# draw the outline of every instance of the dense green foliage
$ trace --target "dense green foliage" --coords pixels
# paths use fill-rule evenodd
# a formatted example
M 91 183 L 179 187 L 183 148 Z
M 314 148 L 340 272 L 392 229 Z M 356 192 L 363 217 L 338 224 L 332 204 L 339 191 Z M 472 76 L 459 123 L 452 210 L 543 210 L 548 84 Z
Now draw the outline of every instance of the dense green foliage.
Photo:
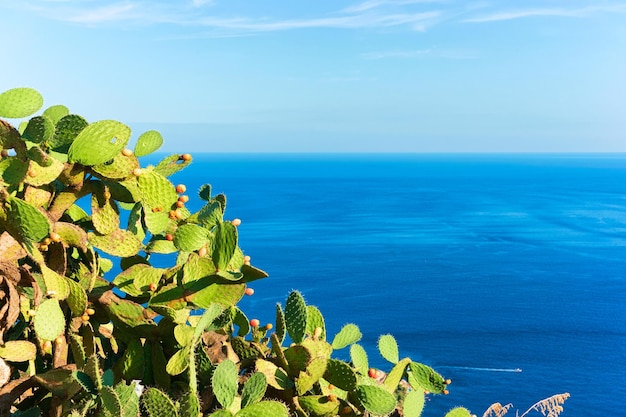
M 392 368 L 386 373 L 369 368 L 367 353 L 358 343 L 362 335 L 355 324 L 346 325 L 335 337 L 327 338 L 323 315 L 316 307 L 306 304 L 301 294 L 294 290 L 283 305 L 276 305 L 276 324 L 262 326 L 237 307 L 252 281 L 268 277 L 264 271 L 253 266 L 238 245 L 238 220 L 225 220 L 226 196 L 212 195 L 209 184 L 198 190 L 204 205 L 194 214 L 186 208 L 185 186 L 172 184 L 168 177 L 192 162 L 190 154 L 168 156 L 155 166 L 141 167 L 138 157 L 157 151 L 163 140 L 155 130 L 144 133 L 137 140 L 133 151 L 127 148 L 131 135 L 130 128 L 116 121 L 106 120 L 89 123 L 63 106 L 53 106 L 15 127 L 0 119 L 0 292 L 0 415 L 103 416 L 236 416 L 240 417 L 399 415 L 416 417 L 421 414 L 426 393 L 447 394 L 447 381 L 430 367 L 401 357 L 395 340 L 390 334 L 379 337 L 379 351 Z M 44 101 L 35 90 L 19 88 L 0 94 L 0 118 L 24 118 L 38 112 Z M 333 351 L 349 348 L 350 363 L 333 358 Z M 150 261 L 159 257 L 171 260 L 171 267 L 153 267 Z M 448 417 L 470 416 L 466 408 L 455 408 Z M 116 263 L 122 272 L 105 280 Z

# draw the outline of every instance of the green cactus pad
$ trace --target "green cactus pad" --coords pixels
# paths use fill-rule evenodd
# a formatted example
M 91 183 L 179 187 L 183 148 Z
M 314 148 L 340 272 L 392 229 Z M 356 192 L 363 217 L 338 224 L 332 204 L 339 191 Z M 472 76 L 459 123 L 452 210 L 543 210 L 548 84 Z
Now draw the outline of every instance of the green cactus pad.
M 155 171 L 145 170 L 138 176 L 138 184 L 140 192 L 141 200 L 146 210 L 150 210 L 154 209 L 163 211 L 167 213 L 175 202 L 179 199 L 173 184 L 162 175 Z
M 65 317 L 57 299 L 46 299 L 41 303 L 37 309 L 37 315 L 34 317 L 33 322 L 35 332 L 40 339 L 53 341 L 65 331 Z
M 65 279 L 66 282 L 69 288 L 69 294 L 66 300 L 74 317 L 78 317 L 83 315 L 87 307 L 87 295 L 85 291 L 81 285 L 71 279 Z
M 64 164 L 54 158 L 49 158 L 50 165 L 46 166 L 43 166 L 36 162 L 31 160 L 28 169 L 28 174 L 24 178 L 24 182 L 30 185 L 39 186 L 49 184 L 57 179 L 64 169 Z
M 54 134 L 55 130 L 54 122 L 46 116 L 37 116 L 30 119 L 22 135 L 23 139 L 35 143 L 40 143 L 49 141 Z
M 135 390 L 135 384 L 127 385 L 122 382 L 115 384 L 114 389 L 122 405 L 122 411 L 120 417 L 136 417 L 140 414 L 139 403 L 139 398 Z
M 69 339 L 72 355 L 76 364 L 78 368 L 83 368 L 86 361 L 87 356 L 82 342 L 82 338 L 74 333 L 69 331 Z
M 173 242 L 162 238 L 154 237 L 146 246 L 145 250 L 147 253 L 168 254 L 174 253 L 178 251 Z
M 324 357 L 316 357 L 307 364 L 305 368 L 297 374 L 296 383 L 295 383 L 297 395 L 303 395 L 311 389 L 322 377 L 326 371 L 328 359 Z M 289 366 L 292 367 L 291 361 L 288 356 Z
M 339 333 L 337 333 L 333 339 L 332 344 L 333 349 L 341 349 L 359 341 L 361 339 L 362 335 L 358 327 L 354 324 L 350 323 L 343 326 Z
M 184 393 L 179 401 L 179 414 L 184 417 L 202 417 L 203 415 L 200 411 L 200 402 L 197 394 L 190 391 Z
M 218 270 L 226 270 L 228 265 L 236 251 L 238 236 L 236 227 L 231 222 L 222 222 L 216 227 L 213 243 L 212 259 Z
M 189 366 L 190 351 L 189 347 L 184 347 L 171 356 L 167 363 L 166 369 L 167 373 L 174 376 L 180 374 L 186 370 Z
M 283 343 L 286 335 L 286 322 L 284 313 L 281 306 L 278 302 L 276 305 L 276 322 L 275 333 L 281 343 Z
M 56 125 L 59 120 L 69 114 L 69 110 L 66 106 L 62 105 L 54 105 L 49 107 L 43 112 L 43 116 L 47 117 Z
M 191 252 L 195 251 L 206 245 L 209 235 L 209 231 L 203 227 L 191 224 L 185 224 L 178 227 L 174 236 L 174 243 L 177 248 L 182 251 Z
M 200 188 L 198 192 L 198 195 L 202 200 L 209 201 L 211 200 L 211 190 L 212 188 L 210 184 L 203 184 Z
M 292 376 L 297 376 L 300 371 L 304 371 L 312 359 L 311 353 L 308 349 L 301 345 L 294 344 L 290 347 L 284 351 L 284 355 L 288 363 L 288 373 Z
M 307 308 L 307 327 L 306 334 L 313 336 L 317 328 L 321 329 L 321 333 L 319 337 L 320 340 L 325 340 L 326 338 L 325 322 L 322 314 L 318 308 L 309 304 L 306 308 Z
M 409 366 L 413 380 L 419 384 L 419 387 L 413 387 L 416 389 L 421 388 L 432 393 L 439 394 L 443 393 L 446 387 L 444 378 L 430 367 L 426 365 L 414 362 L 411 362 Z
M 218 202 L 211 202 L 204 206 L 200 210 L 196 216 L 198 222 L 208 229 L 211 229 L 219 224 L 223 223 L 223 212 L 221 206 Z
M 241 395 L 241 407 L 244 408 L 261 400 L 265 393 L 268 384 L 266 378 L 264 374 L 260 372 L 255 372 L 245 383 Z
M 359 400 L 365 409 L 375 416 L 384 416 L 392 412 L 396 406 L 396 400 L 395 396 L 384 389 L 380 387 L 372 385 L 359 385 L 356 389 L 356 393 Z
M 35 359 L 37 352 L 37 347 L 31 342 L 23 340 L 17 340 L 5 342 L 3 346 L 0 346 L 0 357 L 10 362 L 23 362 Z
M 43 105 L 43 98 L 40 93 L 33 89 L 29 88 L 15 88 L 6 91 L 0 94 L 0 117 L 11 118 L 21 118 L 26 117 L 38 111 Z
M 148 291 L 148 289 L 143 287 L 150 285 L 151 282 L 157 284 L 163 273 L 163 269 L 153 268 L 149 265 L 144 263 L 137 263 L 128 268 L 115 277 L 113 284 L 119 289 L 132 296 L 136 297 Z
M 144 156 L 152 153 L 159 149 L 163 143 L 163 139 L 161 135 L 158 131 L 151 130 L 142 134 L 138 139 L 134 149 L 134 154 L 138 157 Z
M 335 398 L 332 399 L 325 395 L 306 395 L 298 398 L 298 403 L 307 414 L 313 417 L 331 417 L 339 415 L 339 409 L 341 402 Z
M 88 238 L 90 243 L 97 248 L 111 255 L 121 257 L 128 257 L 136 255 L 141 248 L 142 242 L 137 238 L 135 234 L 125 230 L 120 229 L 108 235 L 100 235 L 92 232 L 88 233 Z
M 84 128 L 75 138 L 69 148 L 68 153 L 69 161 L 73 163 L 77 162 L 86 166 L 92 166 L 102 164 L 114 158 L 127 144 L 129 140 L 131 132 L 129 127 L 119 122 L 111 120 L 102 120 L 91 124 Z
M 105 385 L 99 392 L 99 395 L 102 406 L 102 409 L 112 417 L 117 416 L 121 417 L 123 408 L 119 397 L 114 389 Z
M 83 371 L 77 370 L 72 373 L 72 376 L 84 390 L 93 395 L 97 395 L 98 391 L 93 381 L 89 375 Z
M 297 291 L 292 291 L 287 298 L 285 309 L 285 316 L 286 328 L 289 335 L 294 343 L 301 343 L 305 336 L 307 325 L 307 315 L 306 304 L 301 294 Z
M 472 416 L 471 412 L 467 409 L 463 407 L 456 407 L 451 410 L 447 413 L 446 413 L 445 417 L 470 417 Z
M 190 294 L 185 298 L 199 308 L 206 308 L 213 303 L 218 303 L 224 306 L 230 306 L 234 305 L 243 297 L 245 289 L 245 284 L 226 284 L 218 283 L 214 277 L 207 277 L 194 282 L 187 290 Z
M 236 417 L 289 417 L 289 411 L 286 405 L 280 402 L 271 400 L 273 401 L 263 401 L 247 406 L 249 407 L 244 408 L 237 412 Z
M 70 292 L 70 288 L 68 282 L 69 280 L 48 267 L 44 263 L 40 266 L 43 279 L 45 283 L 46 289 L 47 292 L 52 295 L 56 298 L 61 300 L 65 299 L 69 296 Z
M 390 362 L 394 364 L 399 361 L 399 352 L 397 343 L 395 339 L 392 335 L 387 334 L 379 337 L 378 344 L 378 348 L 381 355 L 385 359 Z
M 212 379 L 213 390 L 217 400 L 225 408 L 229 408 L 233 402 L 237 393 L 238 385 L 238 372 L 236 364 L 227 358 L 219 364 L 215 369 Z
M 273 363 L 269 361 L 262 359 L 257 359 L 255 363 L 256 367 L 256 371 L 264 374 L 266 378 L 268 385 L 276 389 L 281 390 L 289 389 L 293 387 L 293 383 L 285 371 L 277 366 Z
M 407 367 L 411 362 L 409 358 L 406 358 L 396 363 L 389 373 L 387 375 L 384 381 L 384 385 L 388 390 L 390 392 L 394 392 L 397 388 L 400 382 L 405 375 L 405 371 Z
M 92 194 L 91 203 L 92 215 L 91 217 L 94 227 L 99 234 L 106 235 L 114 232 L 119 229 L 120 224 L 119 209 L 113 200 L 109 198 L 105 198 L 104 194 L 109 193 L 107 189 L 103 187 L 99 192 Z
M 0 176 L 2 177 L 2 181 L 7 184 L 16 186 L 24 180 L 27 174 L 29 168 L 29 164 L 24 162 L 20 158 L 16 157 L 8 157 L 0 161 Z
M 162 160 L 154 169 L 154 171 L 166 177 L 174 174 L 189 165 L 191 161 L 185 161 L 181 160 L 179 154 L 175 154 L 167 157 Z
M 143 346 L 139 339 L 133 339 L 128 345 L 121 360 L 121 372 L 124 379 L 129 380 L 140 379 L 144 376 L 145 358 L 145 354 Z
M 70 146 L 79 133 L 88 126 L 88 122 L 83 117 L 73 114 L 62 117 L 56 124 L 55 133 L 48 143 L 51 149 L 61 152 L 67 152 Z
M 424 407 L 425 401 L 425 397 L 423 393 L 418 391 L 411 391 L 405 396 L 402 407 L 403 411 L 402 415 L 405 417 L 420 417 L 422 413 Z
M 158 389 L 150 387 L 144 391 L 140 398 L 141 407 L 148 417 L 179 417 L 174 402 L 164 393 Z
M 357 379 L 356 375 L 350 366 L 346 363 L 340 360 L 333 359 L 329 359 L 327 365 L 323 378 L 330 383 L 343 390 L 350 391 L 354 390 L 357 383 Z
M 139 162 L 134 155 L 127 156 L 120 153 L 115 155 L 113 159 L 92 167 L 92 170 L 104 178 L 116 180 L 124 180 L 132 177 L 135 169 L 139 168 Z
M 144 220 L 146 227 L 151 234 L 155 235 L 160 234 L 166 231 L 170 227 L 171 221 L 168 211 L 153 211 L 152 209 L 144 210 Z
M 351 361 L 354 367 L 359 373 L 363 375 L 367 375 L 369 368 L 368 356 L 365 350 L 361 345 L 357 344 L 352 344 L 350 347 L 350 355 Z
M 217 410 L 209 415 L 209 417 L 233 417 L 233 415 L 230 411 L 226 410 Z
M 60 235 L 62 241 L 68 245 L 80 248 L 84 251 L 86 251 L 86 247 L 88 240 L 87 234 L 82 228 L 71 223 L 63 222 L 57 222 L 54 224 L 53 231 Z
M 7 211 L 7 217 L 12 220 L 6 224 L 7 230 L 18 240 L 22 239 L 28 242 L 39 242 L 49 235 L 51 228 L 50 222 L 43 213 L 33 206 L 18 198 L 11 197 L 7 200 L 8 204 Z

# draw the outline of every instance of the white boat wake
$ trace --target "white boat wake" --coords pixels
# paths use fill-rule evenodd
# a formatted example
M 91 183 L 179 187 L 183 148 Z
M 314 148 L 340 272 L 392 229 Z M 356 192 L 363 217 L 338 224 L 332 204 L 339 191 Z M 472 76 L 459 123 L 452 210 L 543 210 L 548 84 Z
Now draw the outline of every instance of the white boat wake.
M 522 368 L 488 368 L 476 367 L 454 366 L 437 366 L 437 368 L 457 369 L 466 370 L 478 371 L 491 372 L 510 372 L 517 373 L 522 372 Z

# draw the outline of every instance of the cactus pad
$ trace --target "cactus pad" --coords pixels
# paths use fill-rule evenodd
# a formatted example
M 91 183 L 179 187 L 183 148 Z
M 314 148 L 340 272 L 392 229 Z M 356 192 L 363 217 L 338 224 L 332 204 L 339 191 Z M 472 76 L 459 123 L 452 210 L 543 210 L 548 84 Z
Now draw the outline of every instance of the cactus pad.
M 228 359 L 223 361 L 215 368 L 212 380 L 213 391 L 219 403 L 225 408 L 229 408 L 235 398 L 238 387 L 238 372 L 236 364 Z
M 47 299 L 41 303 L 37 309 L 37 314 L 33 320 L 35 332 L 40 339 L 53 341 L 65 331 L 65 317 L 57 299 Z
M 472 416 L 471 412 L 467 409 L 463 407 L 456 407 L 448 412 L 445 416 L 446 417 L 470 417 Z
M 97 248 L 111 255 L 121 257 L 128 257 L 136 255 L 141 248 L 142 242 L 135 236 L 137 235 L 125 230 L 119 229 L 110 234 L 104 235 L 96 234 L 92 232 L 88 233 L 88 238 L 90 243 Z
M 29 88 L 13 88 L 15 89 L 8 90 L 0 94 L 0 117 L 11 118 L 21 118 L 26 117 L 38 111 L 43 105 L 43 98 L 40 93 L 33 89 Z
M 308 415 L 316 417 L 330 417 L 339 415 L 339 408 L 341 404 L 337 398 L 332 398 L 332 399 L 325 395 L 310 395 L 306 396 L 298 397 L 298 402 L 302 409 L 306 411 Z
M 56 124 L 55 133 L 48 143 L 51 149 L 62 152 L 67 152 L 70 146 L 79 133 L 88 126 L 88 122 L 81 116 L 70 114 L 60 119 Z
M 287 331 L 294 343 L 300 343 L 304 338 L 307 326 L 307 315 L 306 304 L 301 294 L 297 291 L 292 291 L 287 298 L 285 309 L 285 319 Z
M 404 399 L 402 407 L 403 409 L 403 417 L 420 417 L 424 407 L 425 401 L 425 397 L 423 393 L 418 391 L 410 391 Z
M 217 225 L 213 242 L 213 248 L 212 259 L 218 270 L 225 270 L 235 253 L 237 246 L 237 239 L 238 239 L 236 226 L 229 222 L 223 222 Z
M 101 164 L 93 166 L 92 168 L 94 172 L 103 177 L 109 179 L 122 180 L 130 178 L 133 176 L 133 171 L 139 167 L 139 162 L 136 157 L 132 155 L 128 156 L 119 153 L 112 159 Z
M 86 166 L 92 166 L 102 164 L 112 159 L 125 147 L 129 140 L 131 132 L 129 127 L 119 122 L 111 120 L 102 120 L 91 124 L 84 128 L 75 138 L 68 150 L 68 157 L 70 162 L 77 162 Z
M 140 400 L 142 409 L 143 409 L 148 417 L 178 417 L 176 407 L 171 399 L 164 393 L 156 388 L 148 388 L 141 396 Z
M 410 362 L 411 362 L 409 358 L 406 358 L 398 362 L 397 362 L 385 378 L 384 385 L 390 392 L 394 392 L 397 388 L 405 374 L 405 371 Z
M 359 385 L 356 389 L 356 393 L 359 400 L 365 409 L 375 416 L 383 416 L 392 412 L 396 406 L 396 399 L 393 394 L 390 393 L 384 389 L 373 385 Z
M 59 120 L 69 114 L 69 110 L 66 106 L 62 105 L 54 105 L 49 107 L 43 112 L 43 116 L 47 117 L 56 125 Z
M 255 403 L 247 407 L 240 410 L 236 415 L 236 417 L 289 417 L 289 411 L 285 404 L 277 401 L 260 401 L 262 402 Z
M 168 212 L 173 204 L 177 201 L 178 196 L 173 184 L 162 175 L 155 171 L 144 170 L 138 177 L 138 183 L 141 199 L 146 209 L 153 209 Z
M 172 175 L 177 172 L 189 165 L 190 161 L 183 161 L 178 153 L 174 155 L 171 155 L 163 159 L 154 169 L 154 171 L 166 177 Z
M 333 349 L 341 349 L 352 344 L 357 342 L 361 339 L 362 335 L 358 327 L 354 324 L 349 323 L 343 326 L 339 333 L 337 333 L 333 339 L 332 343 Z
M 35 143 L 39 143 L 46 142 L 50 140 L 54 134 L 55 130 L 54 124 L 52 120 L 45 116 L 37 116 L 30 119 L 22 135 L 25 140 Z
M 365 375 L 368 373 L 369 367 L 368 357 L 366 351 L 361 345 L 357 344 L 352 344 L 350 348 L 350 355 L 351 361 L 356 370 L 361 374 Z
M 174 243 L 177 248 L 182 251 L 191 252 L 195 251 L 206 245 L 208 237 L 209 231 L 203 227 L 191 224 L 185 224 L 178 227 L 174 236 Z
M 19 340 L 13 341 L 8 341 L 2 346 L 0 346 L 0 357 L 10 362 L 23 362 L 35 359 L 37 353 L 37 349 L 35 345 L 29 341 Z
M 314 306 L 308 305 L 307 308 L 307 328 L 306 333 L 309 335 L 314 335 L 317 328 L 321 329 L 321 332 L 318 337 L 321 341 L 326 339 L 326 332 L 324 319 L 322 314 L 318 308 Z
M 437 394 L 443 393 L 446 387 L 443 377 L 427 365 L 414 362 L 411 362 L 409 366 L 414 381 L 418 383 L 421 388 L 427 391 Z M 419 387 L 413 387 L 417 389 Z
M 328 360 L 324 357 L 316 357 L 307 364 L 304 370 L 300 371 L 296 379 L 296 390 L 299 395 L 302 395 L 309 391 L 320 379 L 324 374 L 326 370 Z M 291 360 L 290 365 L 291 367 Z
M 267 383 L 266 378 L 264 374 L 259 372 L 255 372 L 245 383 L 241 395 L 241 407 L 243 408 L 259 401 L 262 399 L 267 387 Z
M 104 410 L 106 415 L 113 417 L 122 417 L 122 412 L 123 408 L 119 397 L 116 391 L 112 388 L 107 386 L 103 386 L 99 392 L 100 400 L 102 405 L 102 409 Z
M 134 154 L 138 157 L 144 156 L 154 152 L 160 148 L 163 142 L 163 138 L 159 132 L 151 130 L 142 134 L 138 139 L 134 149 Z
M 324 374 L 324 379 L 343 390 L 350 391 L 354 390 L 357 383 L 357 379 L 355 374 L 351 367 L 346 363 L 340 360 L 333 359 L 329 359 L 327 364 L 326 371 Z
M 173 375 L 178 375 L 185 371 L 189 366 L 190 348 L 186 347 L 179 350 L 173 355 L 170 358 L 167 363 L 166 370 L 168 374 Z
M 379 337 L 378 344 L 378 348 L 382 356 L 388 361 L 394 364 L 399 361 L 399 353 L 398 346 L 395 339 L 392 335 L 387 334 Z
M 7 217 L 12 220 L 6 224 L 7 229 L 13 234 L 16 239 L 22 239 L 28 242 L 38 242 L 47 237 L 51 230 L 51 226 L 48 220 L 38 209 L 18 198 L 8 198 Z

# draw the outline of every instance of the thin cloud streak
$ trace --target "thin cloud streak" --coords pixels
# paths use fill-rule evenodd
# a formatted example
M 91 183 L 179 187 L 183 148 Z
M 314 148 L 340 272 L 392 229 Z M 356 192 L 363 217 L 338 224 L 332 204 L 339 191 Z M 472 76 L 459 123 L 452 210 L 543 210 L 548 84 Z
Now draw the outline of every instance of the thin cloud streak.
M 604 6 L 577 8 L 573 9 L 557 8 L 532 9 L 515 11 L 499 12 L 463 20 L 463 22 L 472 23 L 482 23 L 502 21 L 534 17 L 576 17 L 581 18 L 590 16 L 599 13 L 622 13 L 626 12 L 626 5 L 612 5 L 608 6 Z
M 386 6 L 399 6 L 412 4 L 427 3 L 442 3 L 447 1 L 445 0 L 367 0 L 367 1 L 342 9 L 341 12 L 346 13 L 357 13 L 362 12 L 373 9 Z
M 417 50 L 391 51 L 382 51 L 365 53 L 361 55 L 362 58 L 371 60 L 390 59 L 424 59 L 428 58 L 441 59 L 462 60 L 475 59 L 478 57 L 473 52 L 460 50 L 434 49 L 419 49 Z

